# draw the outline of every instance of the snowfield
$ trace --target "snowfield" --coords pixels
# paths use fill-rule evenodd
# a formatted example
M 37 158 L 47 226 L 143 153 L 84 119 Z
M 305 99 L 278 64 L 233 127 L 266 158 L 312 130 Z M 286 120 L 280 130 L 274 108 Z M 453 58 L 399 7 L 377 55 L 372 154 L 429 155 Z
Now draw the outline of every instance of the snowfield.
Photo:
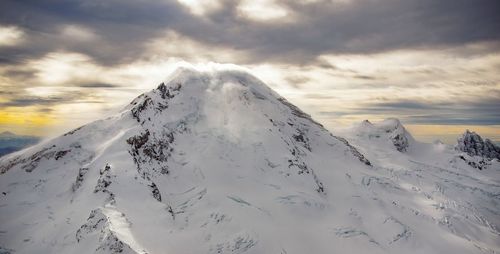
M 498 159 L 469 154 L 440 143 L 425 144 L 415 141 L 397 119 L 389 119 L 376 125 L 366 121 L 354 128 L 332 134 L 309 116 L 277 94 L 256 78 L 243 71 L 215 68 L 201 71 L 190 68 L 179 69 L 155 89 L 138 97 L 121 112 L 112 117 L 93 122 L 61 136 L 0 159 L 0 253 L 283 253 L 500 253 L 500 163 Z

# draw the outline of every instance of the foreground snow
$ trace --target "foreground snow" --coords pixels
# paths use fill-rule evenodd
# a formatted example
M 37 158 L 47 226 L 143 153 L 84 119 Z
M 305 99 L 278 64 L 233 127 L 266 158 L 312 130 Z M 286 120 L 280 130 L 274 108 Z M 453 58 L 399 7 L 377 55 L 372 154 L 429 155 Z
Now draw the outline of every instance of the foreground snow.
M 140 96 L 116 116 L 94 122 L 50 141 L 0 159 L 0 185 L 2 193 L 0 201 L 0 252 L 29 253 L 488 253 L 499 252 L 500 201 L 499 164 L 494 160 L 480 170 L 466 163 L 474 158 L 441 144 L 418 144 L 396 119 L 378 126 L 363 126 L 343 133 L 346 139 L 331 134 L 307 115 L 272 91 L 260 81 L 246 73 L 238 71 L 216 70 L 202 72 L 181 68 L 155 90 Z

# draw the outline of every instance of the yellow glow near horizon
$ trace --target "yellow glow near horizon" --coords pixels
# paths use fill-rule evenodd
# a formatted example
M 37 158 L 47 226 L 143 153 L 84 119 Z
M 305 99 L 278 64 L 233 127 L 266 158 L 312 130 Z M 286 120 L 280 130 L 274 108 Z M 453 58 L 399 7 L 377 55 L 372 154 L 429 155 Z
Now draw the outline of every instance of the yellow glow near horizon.
M 9 131 L 17 133 L 15 134 L 28 135 L 37 135 L 42 136 L 46 134 L 48 128 L 61 124 L 56 118 L 51 115 L 47 113 L 43 113 L 37 112 L 37 110 L 33 108 L 26 109 L 10 108 L 4 110 L 0 110 L 0 131 Z
M 424 142 L 432 142 L 438 139 L 443 142 L 448 144 L 455 145 L 458 137 L 464 133 L 467 129 L 475 132 L 479 134 L 482 138 L 486 139 L 487 138 L 496 142 L 500 141 L 500 125 L 483 126 L 479 125 L 419 125 L 407 124 L 405 126 L 415 139 Z
M 475 125 L 430 125 L 412 124 L 408 124 L 404 126 L 413 134 L 419 136 L 447 135 L 459 135 L 463 133 L 468 129 L 476 132 L 482 136 L 490 136 L 494 139 L 500 139 L 500 125 L 491 125 L 487 126 Z
M 49 125 L 55 123 L 54 118 L 50 117 L 45 114 L 38 114 L 34 112 L 25 111 L 21 112 L 4 112 L 0 111 L 0 124 L 30 124 L 36 126 L 40 126 Z

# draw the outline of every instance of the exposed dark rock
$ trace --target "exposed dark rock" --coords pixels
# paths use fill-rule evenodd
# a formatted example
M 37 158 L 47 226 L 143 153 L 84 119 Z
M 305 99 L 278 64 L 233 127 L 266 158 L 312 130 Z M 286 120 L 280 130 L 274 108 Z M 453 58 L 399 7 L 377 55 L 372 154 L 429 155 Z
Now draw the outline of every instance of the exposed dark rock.
M 151 174 L 157 173 L 166 174 L 170 173 L 168 167 L 164 162 L 167 162 L 173 151 L 174 136 L 173 132 L 163 131 L 160 137 L 155 137 L 151 136 L 149 130 L 146 130 L 146 132 L 128 139 L 127 143 L 131 145 L 129 152 L 133 157 L 138 172 L 143 179 L 149 179 Z
M 99 245 L 95 251 L 97 253 L 110 253 L 114 254 L 123 253 L 137 253 L 128 245 L 119 239 L 115 233 L 115 232 L 110 229 L 110 222 L 107 216 L 103 213 L 101 209 L 96 209 L 91 211 L 86 223 L 77 230 L 76 235 L 77 242 L 80 242 L 88 237 L 97 237 L 99 241 Z
M 305 134 L 303 130 L 297 129 L 297 134 L 293 134 L 293 137 L 295 141 L 301 143 L 304 147 L 310 151 L 312 151 L 311 147 L 309 143 L 309 139 Z
M 132 116 L 139 122 L 141 122 L 141 113 L 151 105 L 153 104 L 152 100 L 149 96 L 145 96 L 144 100 L 140 103 L 139 103 L 134 107 L 131 110 Z
M 143 133 L 142 134 L 131 137 L 128 140 L 127 138 L 127 143 L 131 145 L 132 145 L 134 151 L 136 152 L 149 140 L 149 136 L 150 134 L 149 130 L 145 130 L 147 131 Z
M 408 149 L 410 145 L 410 140 L 411 136 L 407 131 L 405 128 L 398 119 L 392 118 L 388 118 L 390 119 L 385 119 L 381 125 L 381 128 L 385 130 L 385 132 L 390 134 L 390 138 L 393 144 L 399 152 L 406 152 Z M 363 124 L 367 124 L 369 123 L 365 123 Z
M 55 155 L 55 160 L 57 160 L 63 157 L 68 153 L 72 151 L 70 150 L 61 150 L 63 151 L 58 151 Z
M 170 173 L 168 165 L 166 163 L 174 150 L 173 146 L 174 138 L 173 132 L 163 131 L 159 137 L 151 134 L 148 129 L 146 132 L 136 136 L 131 137 L 126 141 L 131 146 L 129 153 L 133 158 L 137 171 L 142 179 L 150 182 L 149 187 L 151 189 L 152 195 L 156 200 L 160 202 L 162 201 L 161 194 L 155 183 L 151 179 L 159 174 L 166 175 Z
M 158 93 L 159 92 L 162 99 L 170 99 L 174 97 L 181 88 L 183 86 L 179 83 L 176 83 L 173 87 L 169 87 L 162 82 L 157 88 Z
M 403 134 L 395 134 L 392 138 L 393 143 L 396 148 L 399 152 L 406 152 L 408 147 L 409 147 L 409 142 L 407 137 Z
M 130 248 L 129 246 L 125 245 L 122 241 L 117 238 L 115 234 L 107 234 L 103 240 L 106 244 L 102 244 L 98 247 L 96 251 L 102 251 L 106 253 L 116 254 L 121 253 L 123 253 L 125 248 Z
M 166 166 L 162 166 L 160 171 L 162 175 L 163 174 L 168 175 L 170 172 L 168 167 Z
M 85 168 L 80 168 L 77 176 L 75 182 L 72 186 L 72 190 L 75 191 L 79 188 L 84 180 L 84 177 L 87 172 L 88 172 L 89 168 L 83 167 Z
M 96 231 L 101 231 L 104 227 L 108 221 L 107 217 L 104 215 L 100 209 L 94 209 L 96 210 L 92 210 L 88 218 L 86 223 L 84 224 L 77 230 L 76 235 L 77 242 L 79 242 L 89 234 Z
M 23 158 L 19 156 L 12 159 L 6 163 L 2 165 L 0 165 L 0 174 L 2 174 L 6 172 L 15 166 L 21 164 L 21 168 L 27 172 L 31 172 L 38 166 L 39 162 L 43 159 L 48 159 L 53 158 L 56 152 L 52 150 L 56 146 L 54 145 L 50 147 L 43 148 L 39 151 L 26 158 Z
M 481 170 L 485 168 L 490 165 L 489 161 L 488 161 L 483 158 L 482 158 L 478 160 L 477 161 L 470 157 L 466 158 L 466 157 L 461 155 L 457 157 L 459 158 L 465 162 L 470 166 L 477 169 Z
M 456 149 L 460 151 L 464 152 L 471 156 L 478 156 L 483 157 L 489 159 L 500 159 L 500 147 L 496 146 L 491 140 L 487 139 L 483 140 L 481 136 L 476 133 L 472 131 L 466 130 L 466 132 L 457 140 L 457 144 Z
M 77 128 L 64 134 L 63 136 L 68 136 L 73 134 L 82 129 L 84 126 L 81 126 Z
M 168 213 L 170 213 L 172 217 L 173 220 L 175 220 L 175 216 L 176 214 L 173 210 L 172 206 L 170 204 L 167 208 Z
M 161 194 L 156 184 L 152 182 L 150 183 L 152 184 L 148 186 L 151 188 L 152 194 L 155 199 L 160 202 L 162 201 Z
M 112 180 L 111 167 L 107 164 L 104 168 L 100 170 L 100 176 L 95 187 L 94 192 L 94 193 L 103 192 L 101 193 L 106 193 L 108 196 L 108 200 L 112 205 L 115 201 L 114 197 L 115 195 L 107 188 L 112 184 Z

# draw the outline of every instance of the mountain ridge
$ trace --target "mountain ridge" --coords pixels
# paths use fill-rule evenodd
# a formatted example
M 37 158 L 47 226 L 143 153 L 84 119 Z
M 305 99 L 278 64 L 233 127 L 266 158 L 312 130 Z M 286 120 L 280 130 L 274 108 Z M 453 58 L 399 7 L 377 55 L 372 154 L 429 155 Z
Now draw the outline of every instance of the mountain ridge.
M 1 213 L 0 248 L 17 252 L 59 253 L 120 253 L 328 253 L 332 251 L 384 253 L 458 251 L 478 253 L 482 250 L 499 250 L 495 241 L 500 223 L 494 212 L 499 206 L 495 195 L 500 189 L 500 184 L 481 174 L 490 174 L 492 170 L 474 171 L 467 165 L 442 161 L 428 162 L 414 155 L 416 150 L 398 151 L 392 142 L 376 151 L 359 146 L 358 140 L 332 134 L 308 115 L 273 91 L 257 78 L 246 72 L 215 68 L 207 71 L 179 69 L 155 89 L 138 97 L 116 115 L 90 123 L 51 140 L 27 149 L 23 153 L 0 158 Z M 469 230 L 481 232 L 480 237 L 469 236 Z M 403 128 L 394 122 L 391 134 Z M 453 185 L 443 181 L 444 176 L 452 179 Z

